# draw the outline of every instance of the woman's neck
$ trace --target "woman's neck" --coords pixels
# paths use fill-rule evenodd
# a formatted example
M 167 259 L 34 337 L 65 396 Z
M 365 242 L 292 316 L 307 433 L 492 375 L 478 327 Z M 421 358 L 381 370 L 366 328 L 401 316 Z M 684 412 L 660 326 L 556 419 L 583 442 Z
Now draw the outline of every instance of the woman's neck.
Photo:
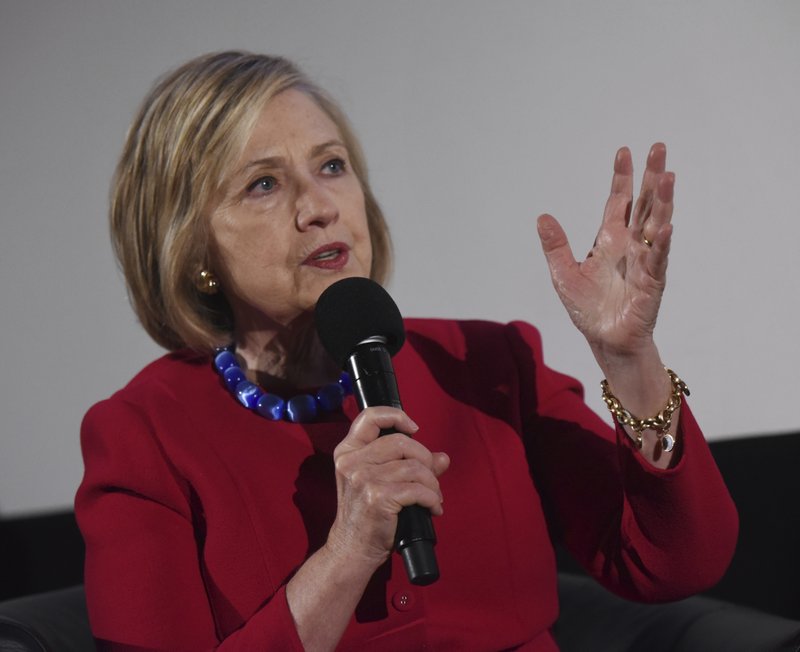
M 308 316 L 294 321 L 290 325 L 271 328 L 248 329 L 235 332 L 236 352 L 242 363 L 242 368 L 249 379 L 267 390 L 279 393 L 286 391 L 316 387 L 334 381 L 338 378 L 340 371 L 324 350 L 316 334 L 312 317 Z

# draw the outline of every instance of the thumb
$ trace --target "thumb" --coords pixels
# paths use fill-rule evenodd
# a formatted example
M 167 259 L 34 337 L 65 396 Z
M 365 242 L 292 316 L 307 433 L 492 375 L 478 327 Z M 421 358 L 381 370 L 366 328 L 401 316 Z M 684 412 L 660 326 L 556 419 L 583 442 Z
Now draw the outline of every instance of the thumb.
M 553 275 L 557 271 L 572 266 L 576 262 L 564 230 L 556 219 L 548 214 L 541 214 L 537 221 L 537 230 L 547 262 Z
M 445 453 L 443 452 L 433 453 L 433 471 L 436 477 L 438 477 L 444 473 L 448 469 L 450 465 L 450 457 Z

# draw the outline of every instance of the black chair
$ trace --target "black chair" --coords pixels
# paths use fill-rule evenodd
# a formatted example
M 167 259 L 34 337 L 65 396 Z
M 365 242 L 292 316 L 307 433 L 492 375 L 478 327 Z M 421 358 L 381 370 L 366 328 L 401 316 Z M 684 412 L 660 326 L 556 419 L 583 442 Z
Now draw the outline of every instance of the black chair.
M 563 652 L 800 652 L 800 622 L 700 596 L 665 605 L 645 605 L 628 602 L 614 596 L 587 577 L 562 573 L 558 579 L 562 613 L 554 632 Z M 0 603 L 0 652 L 96 652 L 89 628 L 83 586 L 69 588 L 15 599 Z
M 559 573 L 560 617 L 553 630 L 562 652 L 596 651 L 607 652 L 800 652 L 800 622 L 704 596 L 695 596 L 681 601 L 655 605 L 630 602 L 613 595 L 587 576 Z
M 83 587 L 79 585 L 72 587 L 8 600 L 0 603 L 0 652 L 96 652 L 96 647 L 90 631 Z

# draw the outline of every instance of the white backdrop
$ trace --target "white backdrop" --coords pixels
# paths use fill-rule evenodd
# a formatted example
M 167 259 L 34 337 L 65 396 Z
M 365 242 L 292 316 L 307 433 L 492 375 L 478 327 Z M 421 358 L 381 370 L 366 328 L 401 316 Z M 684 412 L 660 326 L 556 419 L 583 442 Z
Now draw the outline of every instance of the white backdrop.
M 591 246 L 608 189 L 613 152 L 622 144 L 631 146 L 639 171 L 651 141 L 664 140 L 669 146 L 669 167 L 677 172 L 675 232 L 668 287 L 657 332 L 663 359 L 690 383 L 693 407 L 710 438 L 798 430 L 798 272 L 800 161 L 800 3 L 793 0 L 683 2 L 623 0 L 561 2 L 426 0 L 389 1 L 211 0 L 0 0 L 0 417 L 0 516 L 69 506 L 82 473 L 78 437 L 80 419 L 89 405 L 113 392 L 160 351 L 136 324 L 107 242 L 106 207 L 109 181 L 129 120 L 154 78 L 190 57 L 209 50 L 240 48 L 289 55 L 341 101 L 365 144 L 375 188 L 391 224 L 398 257 L 391 290 L 405 315 L 532 320 L 543 332 L 548 363 L 585 381 L 590 403 L 600 411 L 599 371 L 553 293 L 535 232 L 535 216 L 547 210 L 562 220 L 578 254 Z

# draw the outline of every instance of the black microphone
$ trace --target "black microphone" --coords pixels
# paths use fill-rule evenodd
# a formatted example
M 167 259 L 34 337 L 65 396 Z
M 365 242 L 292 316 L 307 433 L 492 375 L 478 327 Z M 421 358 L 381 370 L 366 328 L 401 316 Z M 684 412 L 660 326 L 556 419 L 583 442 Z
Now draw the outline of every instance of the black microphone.
M 341 280 L 328 287 L 319 298 L 315 311 L 316 328 L 321 342 L 331 357 L 351 376 L 355 396 L 360 409 L 376 406 L 402 407 L 391 358 L 403 346 L 405 335 L 402 317 L 394 301 L 380 285 L 370 279 L 354 277 Z M 403 507 L 399 515 L 394 547 L 402 556 L 410 583 L 418 585 L 432 584 L 440 577 L 434 549 L 436 538 L 429 509 L 418 505 Z M 390 428 L 381 430 L 380 436 L 397 432 Z

